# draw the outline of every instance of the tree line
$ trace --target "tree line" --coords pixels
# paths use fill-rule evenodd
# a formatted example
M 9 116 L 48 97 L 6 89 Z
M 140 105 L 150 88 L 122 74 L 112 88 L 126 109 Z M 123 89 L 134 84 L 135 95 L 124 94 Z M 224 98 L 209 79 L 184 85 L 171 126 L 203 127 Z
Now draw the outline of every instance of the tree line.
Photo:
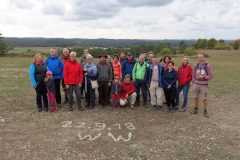
M 88 47 L 90 52 L 94 57 L 98 57 L 99 55 L 103 53 L 111 55 L 115 54 L 119 54 L 122 52 L 132 52 L 136 57 L 140 55 L 139 54 L 151 51 L 159 56 L 163 55 L 180 54 L 185 54 L 190 56 L 196 54 L 196 50 L 201 49 L 231 50 L 232 49 L 238 50 L 240 46 L 240 39 L 234 41 L 228 40 L 224 40 L 222 39 L 218 40 L 214 38 L 209 39 L 187 40 L 146 40 L 112 39 L 82 39 L 76 38 L 72 39 L 56 38 L 4 38 L 0 32 L 0 55 L 4 55 L 8 50 L 17 46 L 20 47 L 59 47 L 61 48 L 70 46 L 70 50 L 76 51 L 79 54 L 83 54 L 84 47 Z M 37 50 L 28 49 L 27 52 L 34 54 Z M 62 52 L 60 48 L 59 53 Z M 43 54 L 48 54 L 47 52 Z

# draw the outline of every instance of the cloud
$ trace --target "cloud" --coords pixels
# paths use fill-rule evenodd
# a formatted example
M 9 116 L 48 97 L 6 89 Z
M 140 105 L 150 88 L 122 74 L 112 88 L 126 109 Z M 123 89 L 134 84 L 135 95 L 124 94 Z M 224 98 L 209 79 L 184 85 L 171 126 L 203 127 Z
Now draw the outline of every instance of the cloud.
M 23 9 L 27 9 L 28 10 L 34 7 L 34 3 L 30 2 L 32 1 L 26 0 L 10 0 L 10 3 L 14 5 L 16 8 Z

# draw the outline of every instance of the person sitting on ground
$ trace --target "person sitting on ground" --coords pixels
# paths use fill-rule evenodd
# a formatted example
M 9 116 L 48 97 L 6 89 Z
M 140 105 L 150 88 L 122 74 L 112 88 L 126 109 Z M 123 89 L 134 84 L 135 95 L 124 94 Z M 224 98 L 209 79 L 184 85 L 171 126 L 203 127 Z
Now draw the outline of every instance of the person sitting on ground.
M 121 87 L 121 82 L 119 77 L 117 76 L 115 76 L 112 86 L 111 90 L 112 100 L 112 106 L 115 107 L 120 107 L 119 104 L 120 97 Z
M 120 103 L 121 106 L 125 106 L 128 103 L 129 104 L 131 109 L 134 109 L 134 107 L 136 99 L 136 89 L 134 84 L 131 80 L 131 76 L 128 74 L 126 74 L 124 80 L 124 81 L 121 85 Z

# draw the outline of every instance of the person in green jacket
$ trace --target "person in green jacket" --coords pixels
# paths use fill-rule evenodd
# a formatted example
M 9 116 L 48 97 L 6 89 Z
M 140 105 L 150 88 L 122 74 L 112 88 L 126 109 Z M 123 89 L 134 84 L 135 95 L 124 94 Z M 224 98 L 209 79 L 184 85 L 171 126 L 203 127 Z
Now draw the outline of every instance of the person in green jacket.
M 140 99 L 140 89 L 141 87 L 143 98 L 143 106 L 146 107 L 147 107 L 147 90 L 146 73 L 149 66 L 149 64 L 145 62 L 144 61 L 144 56 L 142 53 L 139 57 L 139 62 L 135 64 L 133 70 L 132 74 L 134 83 L 135 83 L 137 96 L 136 103 L 137 107 L 139 105 Z

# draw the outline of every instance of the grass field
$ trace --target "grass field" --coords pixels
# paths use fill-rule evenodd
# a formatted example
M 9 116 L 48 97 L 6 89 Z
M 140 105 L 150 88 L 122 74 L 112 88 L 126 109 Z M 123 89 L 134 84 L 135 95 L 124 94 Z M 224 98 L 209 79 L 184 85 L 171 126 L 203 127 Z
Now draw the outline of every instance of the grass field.
M 209 87 L 209 110 L 210 118 L 204 118 L 202 114 L 202 107 L 198 115 L 190 115 L 190 112 L 193 108 L 193 99 L 191 91 L 189 97 L 190 101 L 186 112 L 167 113 L 166 111 L 153 111 L 151 107 L 147 108 L 139 107 L 133 110 L 127 108 L 115 109 L 99 109 L 98 106 L 93 110 L 82 112 L 75 110 L 72 112 L 67 112 L 67 106 L 63 105 L 57 112 L 52 113 L 36 112 L 35 105 L 35 91 L 31 86 L 28 74 L 28 70 L 32 59 L 30 58 L 5 57 L 0 59 L 0 159 L 40 159 L 45 160 L 54 159 L 58 160 L 73 159 L 94 159 L 98 160 L 119 159 L 131 160 L 140 159 L 150 159 L 154 160 L 165 159 L 207 159 L 211 160 L 240 159 L 240 124 L 239 117 L 240 111 L 239 107 L 240 99 L 240 61 L 240 51 L 205 51 L 211 56 L 206 60 L 212 65 L 214 75 Z M 181 54 L 173 58 L 177 65 L 181 63 Z M 197 59 L 192 57 L 191 63 L 194 64 Z M 120 135 L 125 138 L 121 139 Z M 85 136 L 90 135 L 91 138 Z

